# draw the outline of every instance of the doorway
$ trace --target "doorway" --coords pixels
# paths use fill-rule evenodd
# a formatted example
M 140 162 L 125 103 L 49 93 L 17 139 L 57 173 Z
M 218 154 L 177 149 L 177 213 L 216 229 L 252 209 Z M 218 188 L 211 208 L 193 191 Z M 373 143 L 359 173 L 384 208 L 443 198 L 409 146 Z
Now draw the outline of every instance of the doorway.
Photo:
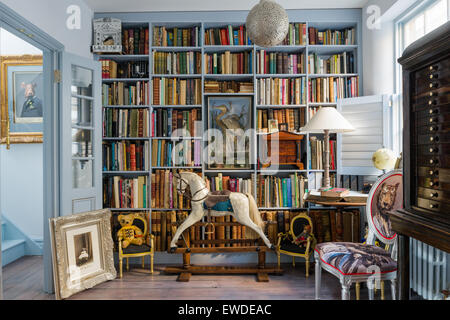
M 61 57 L 64 47 L 58 42 L 15 13 L 0 2 L 0 27 L 2 31 L 2 37 L 5 41 L 1 42 L 0 55 L 16 56 L 15 63 L 12 58 L 2 75 L 6 80 L 1 83 L 6 86 L 9 80 L 8 90 L 0 91 L 2 106 L 5 110 L 0 126 L 2 134 L 0 149 L 0 220 L 2 227 L 2 243 L 9 239 L 24 243 L 23 254 L 43 254 L 44 265 L 43 286 L 44 292 L 53 292 L 50 241 L 48 231 L 48 218 L 59 215 L 59 144 L 58 135 L 59 131 L 58 110 L 60 103 L 60 86 L 55 80 L 55 70 L 59 69 Z M 22 253 L 16 252 L 2 256 L 2 247 L 0 243 L 0 298 L 6 298 L 3 294 L 2 264 Z

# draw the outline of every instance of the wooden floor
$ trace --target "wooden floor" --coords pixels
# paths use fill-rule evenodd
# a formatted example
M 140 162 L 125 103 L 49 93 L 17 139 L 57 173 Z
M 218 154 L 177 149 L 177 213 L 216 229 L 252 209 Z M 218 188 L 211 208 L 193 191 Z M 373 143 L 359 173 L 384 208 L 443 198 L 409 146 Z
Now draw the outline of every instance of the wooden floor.
M 176 281 L 177 276 L 166 274 L 162 271 L 164 267 L 155 265 L 155 274 L 151 275 L 145 270 L 136 269 L 125 272 L 123 279 L 116 279 L 102 284 L 73 296 L 68 299 L 95 300 L 125 299 L 140 300 L 152 299 L 161 300 L 167 299 L 174 300 L 302 300 L 314 300 L 314 269 L 309 278 L 305 278 L 305 265 L 299 261 L 294 269 L 291 265 L 283 265 L 285 272 L 282 276 L 269 276 L 270 281 L 265 283 L 257 283 L 255 275 L 193 275 L 190 282 L 185 283 Z M 3 268 L 4 284 L 4 300 L 39 300 L 54 299 L 54 295 L 43 293 L 43 265 L 42 256 L 26 256 L 10 264 Z M 321 299 L 326 300 L 340 299 L 340 285 L 338 279 L 323 270 L 322 277 Z M 361 299 L 367 300 L 367 289 L 361 287 Z M 389 286 L 386 284 L 386 300 L 391 298 Z M 351 299 L 355 299 L 355 291 L 352 287 Z M 380 299 L 379 290 L 376 299 Z

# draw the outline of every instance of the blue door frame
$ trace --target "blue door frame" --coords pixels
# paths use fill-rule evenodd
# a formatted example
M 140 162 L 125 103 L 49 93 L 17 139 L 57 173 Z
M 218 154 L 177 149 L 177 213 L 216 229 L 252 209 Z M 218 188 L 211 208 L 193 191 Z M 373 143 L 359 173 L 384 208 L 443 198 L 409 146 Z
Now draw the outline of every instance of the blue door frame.
M 44 266 L 44 279 L 43 288 L 45 292 L 50 293 L 54 292 L 52 265 L 52 256 L 48 222 L 50 217 L 56 217 L 60 215 L 59 194 L 60 159 L 59 136 L 60 131 L 59 112 L 59 108 L 62 104 L 61 97 L 61 85 L 55 82 L 54 70 L 61 70 L 61 61 L 64 50 L 63 45 L 0 2 L 0 26 L 43 51 L 44 81 L 45 85 L 44 94 L 44 126 L 43 161 L 44 165 L 43 169 L 44 211 L 44 248 L 43 252 Z M 0 300 L 2 297 L 1 248 L 0 249 Z

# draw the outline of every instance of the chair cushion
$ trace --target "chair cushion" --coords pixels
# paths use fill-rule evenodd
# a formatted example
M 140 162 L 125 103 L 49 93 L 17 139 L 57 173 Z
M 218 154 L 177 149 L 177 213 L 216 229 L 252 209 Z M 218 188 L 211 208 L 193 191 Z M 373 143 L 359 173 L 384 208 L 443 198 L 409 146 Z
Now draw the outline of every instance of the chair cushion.
M 151 248 L 150 246 L 146 244 L 138 245 L 130 244 L 127 248 L 123 248 L 122 250 L 124 254 L 133 254 L 150 252 Z
M 301 247 L 295 244 L 288 240 L 282 240 L 280 243 L 280 250 L 289 252 L 294 253 L 301 254 L 305 254 L 306 248 L 307 247 Z
M 316 245 L 315 249 L 323 263 L 325 263 L 336 269 L 343 275 L 359 275 L 379 273 L 389 273 L 397 270 L 397 262 L 391 258 L 390 253 L 380 247 L 356 243 L 338 242 L 329 242 Z

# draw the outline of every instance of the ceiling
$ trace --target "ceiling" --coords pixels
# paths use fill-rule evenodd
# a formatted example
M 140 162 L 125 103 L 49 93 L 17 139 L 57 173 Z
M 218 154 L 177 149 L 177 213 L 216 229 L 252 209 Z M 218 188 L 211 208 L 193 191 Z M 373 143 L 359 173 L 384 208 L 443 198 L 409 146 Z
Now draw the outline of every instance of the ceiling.
M 258 0 L 169 0 L 83 0 L 94 12 L 128 12 L 161 11 L 208 11 L 241 10 L 249 10 L 260 1 Z M 324 9 L 347 8 L 362 8 L 369 0 L 280 0 L 275 1 L 280 4 L 286 9 Z

